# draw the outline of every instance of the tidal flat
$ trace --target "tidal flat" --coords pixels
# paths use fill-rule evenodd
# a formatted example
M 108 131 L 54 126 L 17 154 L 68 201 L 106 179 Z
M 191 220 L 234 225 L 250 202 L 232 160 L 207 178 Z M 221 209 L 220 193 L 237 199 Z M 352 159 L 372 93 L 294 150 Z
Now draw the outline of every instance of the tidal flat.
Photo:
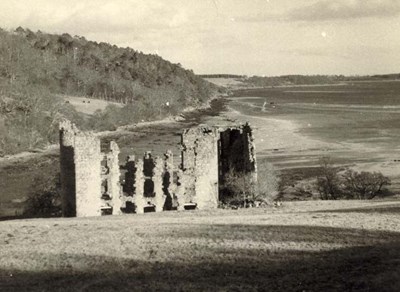
M 349 82 L 337 85 L 284 87 L 239 90 L 234 92 L 229 105 L 234 115 L 242 118 L 252 120 L 257 130 L 255 134 L 258 157 L 262 157 L 273 163 L 276 168 L 286 172 L 302 169 L 306 172 L 311 168 L 318 166 L 318 160 L 322 157 L 331 157 L 333 162 L 339 165 L 365 171 L 379 171 L 393 179 L 391 189 L 399 191 L 400 162 L 400 81 L 370 81 L 368 82 Z

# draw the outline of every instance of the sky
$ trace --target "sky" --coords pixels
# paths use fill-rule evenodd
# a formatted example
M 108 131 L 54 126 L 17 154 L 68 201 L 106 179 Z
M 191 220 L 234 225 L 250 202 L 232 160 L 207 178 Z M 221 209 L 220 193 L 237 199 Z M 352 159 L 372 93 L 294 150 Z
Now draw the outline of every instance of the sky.
M 37 0 L 33 1 L 19 0 L 0 0 L 0 26 L 4 29 L 14 29 L 20 27 L 51 33 L 66 33 L 82 36 L 89 40 L 106 42 L 124 47 L 129 47 L 145 53 L 157 54 L 174 63 L 179 63 L 198 74 L 212 74 L 221 73 L 272 76 L 290 74 L 333 74 L 356 75 L 391 73 L 400 73 L 400 0 L 84 0 Z

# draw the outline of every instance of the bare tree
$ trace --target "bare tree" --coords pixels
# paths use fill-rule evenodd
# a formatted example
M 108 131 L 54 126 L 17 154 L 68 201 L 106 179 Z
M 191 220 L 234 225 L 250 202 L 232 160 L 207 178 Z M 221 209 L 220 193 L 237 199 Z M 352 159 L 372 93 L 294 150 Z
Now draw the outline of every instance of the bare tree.
M 224 179 L 224 188 L 228 191 L 230 195 L 225 198 L 226 203 L 234 205 L 239 203 L 243 204 L 243 207 L 247 207 L 247 202 L 254 196 L 255 190 L 254 182 L 252 178 L 252 173 L 247 173 L 237 172 L 234 168 L 230 168 L 229 172 L 225 174 Z
M 345 188 L 347 193 L 352 197 L 356 197 L 359 199 L 371 199 L 375 197 L 380 193 L 381 193 L 384 186 L 390 185 L 390 179 L 379 172 L 364 172 L 366 171 L 359 172 L 352 170 L 348 170 L 343 174 Z
M 258 165 L 258 179 L 256 183 L 254 172 L 239 172 L 234 169 L 236 168 L 231 167 L 228 173 L 224 177 L 224 184 L 225 192 L 229 195 L 225 195 L 224 202 L 233 205 L 243 205 L 244 207 L 263 202 L 271 204 L 278 194 L 279 179 L 276 172 L 271 164 L 266 161 L 261 161 Z
M 321 171 L 320 175 L 317 177 L 316 186 L 317 190 L 319 193 L 321 199 L 326 200 L 332 199 L 334 200 L 338 198 L 341 194 L 340 187 L 340 179 L 338 173 L 338 169 L 334 167 L 330 157 L 324 157 L 319 160 Z
M 279 189 L 280 180 L 277 172 L 274 168 L 273 165 L 266 160 L 259 161 L 257 166 L 258 170 L 258 185 L 257 200 L 264 201 L 267 203 L 271 203 L 276 200 L 279 193 L 278 189 Z

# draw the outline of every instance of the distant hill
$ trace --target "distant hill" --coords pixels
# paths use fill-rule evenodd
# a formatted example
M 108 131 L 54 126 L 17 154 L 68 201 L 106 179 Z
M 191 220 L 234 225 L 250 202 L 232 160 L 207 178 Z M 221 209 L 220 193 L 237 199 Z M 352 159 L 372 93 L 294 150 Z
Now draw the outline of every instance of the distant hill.
M 394 73 L 396 74 L 386 74 L 372 75 L 358 76 L 354 76 L 346 77 L 348 81 L 360 81 L 377 80 L 381 81 L 388 80 L 400 80 L 400 74 L 398 73 Z
M 285 86 L 306 85 L 331 84 L 335 84 L 343 82 L 360 81 L 369 81 L 400 80 L 400 74 L 390 74 L 355 76 L 333 75 L 292 75 L 270 76 L 253 76 L 249 77 L 244 75 L 224 74 L 204 74 L 199 76 L 212 83 L 232 89 L 236 89 L 258 87 Z
M 66 33 L 61 35 L 36 32 L 20 27 L 11 32 L 0 29 L 0 155 L 41 147 L 57 140 L 57 124 L 61 118 L 66 117 L 79 124 L 81 128 L 99 130 L 112 129 L 118 126 L 143 120 L 150 120 L 181 111 L 185 107 L 203 104 L 220 90 L 217 86 L 206 81 L 180 65 L 169 62 L 156 55 L 142 53 L 131 48 L 122 48 L 102 42 L 87 41 L 84 37 L 70 35 Z M 60 95 L 83 96 L 126 104 L 124 108 L 111 106 L 102 112 L 97 112 L 92 118 L 83 117 L 61 98 Z M 164 111 L 159 109 L 165 107 Z
M 200 74 L 197 76 L 204 78 L 210 78 L 208 79 L 215 78 L 246 78 L 246 76 L 244 75 L 227 74 Z

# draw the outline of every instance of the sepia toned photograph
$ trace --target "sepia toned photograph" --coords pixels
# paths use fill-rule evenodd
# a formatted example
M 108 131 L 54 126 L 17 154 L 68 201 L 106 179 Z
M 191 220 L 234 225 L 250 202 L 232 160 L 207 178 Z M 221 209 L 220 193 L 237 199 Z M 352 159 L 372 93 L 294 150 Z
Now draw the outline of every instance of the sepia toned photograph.
M 349 291 L 400 291 L 400 0 L 85 0 L 0 0 L 0 291 Z

